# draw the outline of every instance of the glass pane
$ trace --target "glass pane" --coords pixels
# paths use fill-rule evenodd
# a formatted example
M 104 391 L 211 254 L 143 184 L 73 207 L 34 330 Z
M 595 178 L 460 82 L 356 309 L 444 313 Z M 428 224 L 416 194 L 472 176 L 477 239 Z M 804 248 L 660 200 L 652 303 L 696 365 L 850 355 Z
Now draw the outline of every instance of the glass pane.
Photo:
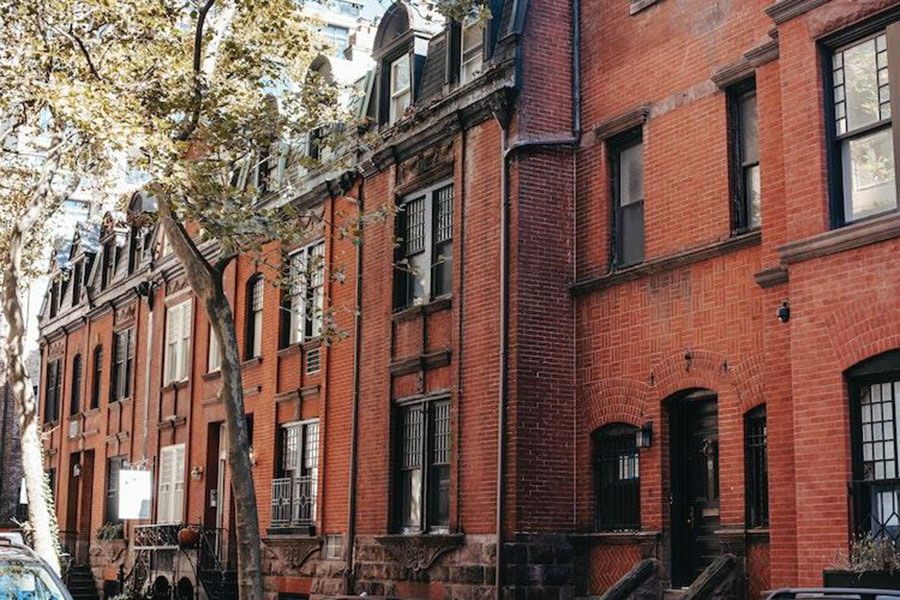
M 761 205 L 760 182 L 760 168 L 758 164 L 745 169 L 744 175 L 745 181 L 745 193 L 747 196 L 747 208 L 748 212 L 747 223 L 750 228 L 756 228 L 761 226 Z
M 620 246 L 619 265 L 628 265 L 642 262 L 644 257 L 644 226 L 643 203 L 636 203 L 621 209 L 621 227 L 619 244 Z
M 391 90 L 393 93 L 409 88 L 410 77 L 409 66 L 409 60 L 408 56 L 403 56 L 392 63 L 391 68 L 392 78 L 391 85 Z
M 620 163 L 620 196 L 619 200 L 621 207 L 643 199 L 643 163 L 642 144 L 638 143 L 622 150 L 619 157 Z
M 890 127 L 850 140 L 845 140 L 842 145 L 843 181 L 845 220 L 850 221 L 896 208 L 896 197 L 892 137 Z
M 407 528 L 417 528 L 421 526 L 421 502 L 422 480 L 422 470 L 420 468 L 403 472 L 403 526 Z
M 743 165 L 759 162 L 758 152 L 757 97 L 755 93 L 746 95 L 742 98 L 740 103 L 741 121 L 741 153 L 742 161 Z
M 876 55 L 876 43 L 874 39 L 869 39 L 843 51 L 843 62 L 844 80 L 846 84 L 847 124 L 849 132 L 880 120 Z

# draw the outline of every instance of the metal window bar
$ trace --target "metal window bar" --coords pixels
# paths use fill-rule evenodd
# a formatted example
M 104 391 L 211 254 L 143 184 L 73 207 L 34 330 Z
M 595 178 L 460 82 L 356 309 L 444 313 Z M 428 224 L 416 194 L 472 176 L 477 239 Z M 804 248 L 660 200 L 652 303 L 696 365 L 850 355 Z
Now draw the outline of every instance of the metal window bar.
M 405 206 L 406 216 L 405 247 L 407 256 L 419 253 L 425 250 L 425 241 L 426 237 L 425 222 L 425 198 L 421 197 L 409 201 Z
M 432 465 L 446 465 L 450 463 L 450 403 L 447 401 L 435 403 L 434 407 L 433 440 L 433 452 Z
M 439 244 L 451 240 L 453 232 L 453 186 L 449 185 L 436 191 L 434 197 L 436 218 L 435 235 L 434 243 Z
M 633 428 L 612 432 L 603 432 L 596 437 L 595 458 L 597 514 L 597 526 L 600 531 L 636 530 L 640 528 L 640 483 L 639 456 Z
M 315 517 L 315 509 L 317 484 L 315 475 L 308 475 L 273 479 L 272 483 L 271 520 L 273 527 L 296 526 L 312 525 Z
M 762 411 L 748 416 L 745 429 L 746 463 L 747 527 L 764 527 L 768 525 L 769 514 L 768 507 L 767 450 L 767 430 L 766 413 Z

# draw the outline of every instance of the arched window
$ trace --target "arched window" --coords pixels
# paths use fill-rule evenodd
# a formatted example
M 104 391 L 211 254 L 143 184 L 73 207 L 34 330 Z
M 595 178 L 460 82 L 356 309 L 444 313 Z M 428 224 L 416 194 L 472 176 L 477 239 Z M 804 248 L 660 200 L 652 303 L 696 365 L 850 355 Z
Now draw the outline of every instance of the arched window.
M 82 359 L 80 354 L 76 354 L 73 360 L 72 369 L 72 377 L 70 397 L 70 414 L 74 415 L 80 412 L 80 401 L 82 381 Z
M 245 327 L 245 359 L 261 356 L 263 304 L 264 281 L 261 275 L 257 275 L 250 278 L 247 284 L 246 294 L 247 316 Z
M 93 409 L 99 407 L 99 403 L 102 383 L 102 372 L 103 350 L 102 345 L 98 345 L 94 347 L 93 356 L 90 406 Z
M 604 426 L 593 433 L 593 452 L 597 530 L 602 531 L 633 530 L 640 529 L 640 481 L 639 454 L 636 441 L 637 427 L 627 424 L 617 423 Z
M 897 425 L 900 412 L 900 349 L 878 355 L 855 366 L 846 372 L 851 396 L 851 430 L 853 469 L 853 505 L 855 525 L 859 533 L 880 537 L 900 538 L 900 470 Z

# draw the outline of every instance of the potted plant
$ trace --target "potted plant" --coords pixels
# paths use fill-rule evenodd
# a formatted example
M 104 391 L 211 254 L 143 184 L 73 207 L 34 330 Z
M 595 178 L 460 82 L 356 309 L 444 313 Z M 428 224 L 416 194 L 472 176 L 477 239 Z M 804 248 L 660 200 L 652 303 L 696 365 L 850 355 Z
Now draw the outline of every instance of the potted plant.
M 196 527 L 186 526 L 179 531 L 178 535 L 178 539 L 180 547 L 185 549 L 194 548 L 199 541 L 200 534 L 198 529 Z
M 861 587 L 877 589 L 900 589 L 900 552 L 895 541 L 888 537 L 874 537 L 870 534 L 865 534 L 851 540 L 849 554 L 838 551 L 834 565 L 823 572 L 824 587 Z
M 106 522 L 101 526 L 99 527 L 96 533 L 97 539 L 100 541 L 105 541 L 122 540 L 124 537 L 124 524 L 120 522 Z

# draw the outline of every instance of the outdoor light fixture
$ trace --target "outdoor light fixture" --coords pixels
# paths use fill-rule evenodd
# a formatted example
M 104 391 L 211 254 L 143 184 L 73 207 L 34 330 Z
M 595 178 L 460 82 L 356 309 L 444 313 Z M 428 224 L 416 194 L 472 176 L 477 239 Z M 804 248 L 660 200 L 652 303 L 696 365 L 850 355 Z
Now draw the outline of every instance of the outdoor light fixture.
M 636 432 L 636 446 L 639 448 L 648 448 L 651 446 L 652 436 L 652 422 L 648 421 Z
M 253 446 L 250 446 L 248 451 L 250 463 L 252 468 L 255 468 L 257 465 L 257 458 L 255 450 Z
M 77 463 L 73 465 L 72 470 L 72 474 L 73 478 L 77 478 L 81 476 L 82 470 L 82 466 L 79 464 L 81 463 Z
M 783 301 L 782 305 L 777 309 L 776 315 L 780 322 L 785 323 L 790 320 L 790 306 L 788 301 Z
M 191 476 L 194 481 L 198 481 L 201 479 L 203 472 L 203 468 L 198 465 L 193 465 L 191 472 Z

